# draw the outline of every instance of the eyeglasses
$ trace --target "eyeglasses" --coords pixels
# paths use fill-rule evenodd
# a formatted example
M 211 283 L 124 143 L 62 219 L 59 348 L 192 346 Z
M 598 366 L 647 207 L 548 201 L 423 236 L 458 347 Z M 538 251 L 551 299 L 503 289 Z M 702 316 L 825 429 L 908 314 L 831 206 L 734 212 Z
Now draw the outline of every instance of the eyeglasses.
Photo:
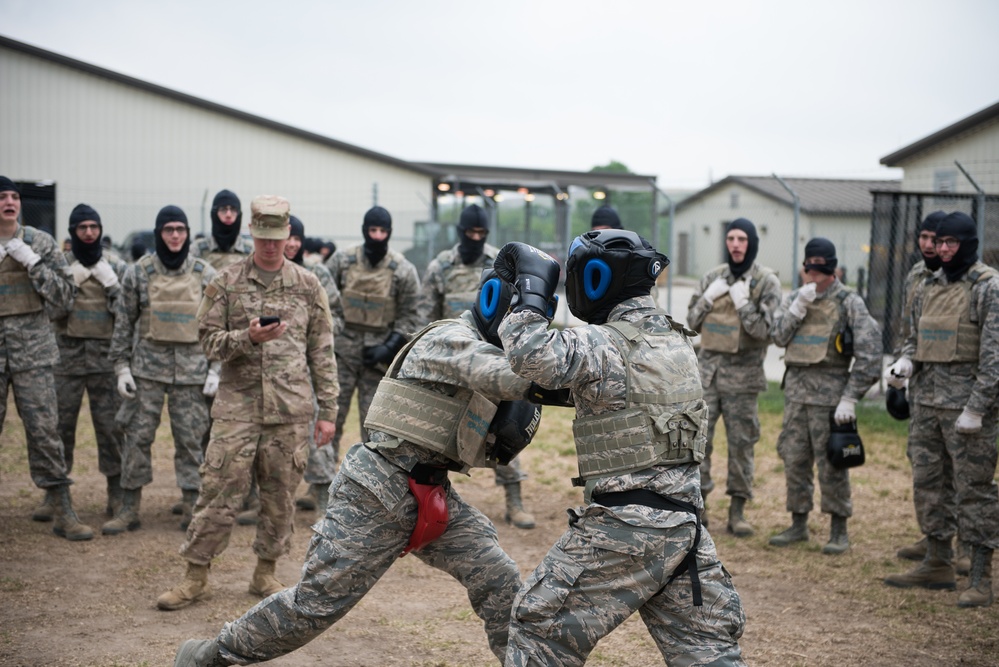
M 961 242 L 957 239 L 952 237 L 947 237 L 945 238 L 938 238 L 934 239 L 934 246 L 941 247 L 939 246 L 944 246 L 952 248 L 958 248 Z
M 166 226 L 162 228 L 162 235 L 187 235 L 187 228 L 184 226 Z

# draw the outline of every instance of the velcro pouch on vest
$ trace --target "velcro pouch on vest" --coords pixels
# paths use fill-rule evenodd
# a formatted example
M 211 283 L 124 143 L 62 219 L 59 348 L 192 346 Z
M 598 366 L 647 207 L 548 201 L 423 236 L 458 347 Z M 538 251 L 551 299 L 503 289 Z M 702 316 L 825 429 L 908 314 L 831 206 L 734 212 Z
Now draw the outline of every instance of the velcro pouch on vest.
M 497 406 L 480 393 L 473 392 L 466 408 L 458 423 L 457 437 L 458 455 L 461 462 L 472 467 L 486 467 L 486 442 L 490 425 L 497 410 Z
M 447 529 L 449 518 L 445 488 L 439 484 L 424 484 L 416 481 L 411 475 L 408 479 L 409 489 L 415 498 L 418 506 L 418 516 L 408 543 L 400 556 L 404 556 L 411 551 L 418 551 L 440 537 Z
M 579 418 L 573 422 L 573 431 L 576 444 L 580 479 L 632 472 L 646 468 L 657 460 L 656 450 L 665 449 L 665 444 L 657 442 L 653 435 L 651 421 L 645 411 L 638 407 L 609 413 Z
M 832 466 L 837 469 L 846 469 L 863 465 L 865 461 L 865 454 L 863 444 L 857 430 L 856 422 L 851 422 L 841 425 L 836 424 L 833 416 L 835 411 L 830 411 L 831 434 L 827 443 L 826 452 L 827 459 Z

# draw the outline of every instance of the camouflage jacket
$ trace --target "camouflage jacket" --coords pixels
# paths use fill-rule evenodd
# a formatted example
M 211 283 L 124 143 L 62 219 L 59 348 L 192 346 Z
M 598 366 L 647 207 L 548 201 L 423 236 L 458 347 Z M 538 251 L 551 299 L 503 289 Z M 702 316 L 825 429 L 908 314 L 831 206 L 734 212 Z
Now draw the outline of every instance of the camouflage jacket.
M 56 337 L 62 362 L 53 370 L 57 375 L 78 376 L 99 373 L 112 373 L 114 369 L 109 356 L 110 339 L 90 338 L 80 338 L 59 334 L 57 329 Z M 105 250 L 102 257 L 111 265 L 118 277 L 120 283 L 109 289 L 105 289 L 108 309 L 113 317 L 116 310 L 116 303 L 121 294 L 121 283 L 129 266 L 118 255 Z M 77 261 L 72 252 L 66 252 L 64 257 L 70 266 Z
M 844 316 L 853 334 L 853 345 L 852 366 L 833 366 L 822 364 L 807 366 L 787 366 L 784 379 L 785 399 L 796 403 L 834 408 L 842 397 L 852 398 L 858 400 L 880 379 L 883 358 L 880 326 L 870 314 L 862 298 L 836 279 L 825 292 L 817 296 L 816 301 L 839 298 L 840 292 L 847 291 L 839 311 L 841 319 L 836 328 L 841 328 Z M 797 295 L 796 289 L 785 298 L 774 319 L 772 333 L 773 343 L 780 347 L 786 347 L 792 340 L 803 321 L 787 310 Z
M 318 419 L 336 422 L 339 387 L 328 296 L 313 273 L 288 260 L 267 287 L 262 281 L 252 256 L 219 272 L 208 287 L 198 313 L 199 337 L 208 359 L 222 361 L 219 389 L 212 408 L 212 418 L 267 424 L 310 422 L 313 418 L 313 396 L 319 403 Z M 254 344 L 249 337 L 250 320 L 261 315 L 278 315 L 288 326 L 284 334 L 275 340 Z
M 483 254 L 469 265 L 462 264 L 458 249 L 459 243 L 451 248 L 440 253 L 429 264 L 422 279 L 418 308 L 421 323 L 425 324 L 448 317 L 454 317 L 472 306 L 463 300 L 452 303 L 448 303 L 448 296 L 454 294 L 476 293 L 482 272 L 485 268 L 492 268 L 498 249 L 488 244 L 484 245 Z
M 703 387 L 707 389 L 713 382 L 717 383 L 717 390 L 723 394 L 758 393 L 767 389 L 764 364 L 768 348 L 764 346 L 734 354 L 701 348 L 698 353 L 700 373 Z M 759 341 L 769 341 L 774 314 L 780 306 L 782 295 L 781 285 L 777 275 L 755 263 L 747 273 L 751 275 L 761 269 L 767 272 L 760 287 L 751 289 L 749 302 L 738 311 L 743 335 Z M 730 286 L 735 280 L 727 263 L 707 273 L 701 280 L 690 301 L 687 318 L 691 329 L 701 332 L 704 321 L 712 308 L 702 297 L 704 291 L 717 277 L 724 277 Z M 752 299 L 753 292 L 759 289 L 759 298 Z
M 0 316 L 0 372 L 11 373 L 58 365 L 60 358 L 55 336 L 50 320 L 66 317 L 72 308 L 76 290 L 75 284 L 69 272 L 65 258 L 51 235 L 35 228 L 18 225 L 15 235 L 22 238 L 26 231 L 31 238 L 30 247 L 42 258 L 27 272 L 32 286 L 42 300 L 44 307 L 41 311 L 16 315 Z
M 328 297 L 328 303 L 333 325 L 333 333 L 335 337 L 340 335 L 343 331 L 345 327 L 345 323 L 340 293 L 336 283 L 330 271 L 322 264 L 314 264 L 303 266 L 316 276 Z
M 549 328 L 547 319 L 528 309 L 505 316 L 498 332 L 514 373 L 548 388 L 569 387 L 572 393 L 577 418 L 623 410 L 626 406 L 628 366 L 605 325 L 586 325 L 560 331 Z M 592 490 L 594 494 L 643 489 L 702 507 L 699 470 L 696 462 L 670 466 L 656 466 L 633 473 L 601 478 Z M 628 524 L 640 526 L 675 526 L 691 521 L 690 516 L 681 512 L 669 512 L 638 505 L 601 509 Z M 672 371 L 678 376 L 678 384 L 700 386 L 698 371 L 690 340 L 675 330 L 668 341 L 673 352 L 665 362 L 673 365 Z M 650 295 L 625 300 L 611 310 L 607 321 L 636 322 L 656 313 L 655 303 Z M 670 325 L 664 315 L 652 317 L 652 324 L 659 330 L 670 330 Z
M 139 316 L 150 306 L 149 293 L 149 277 L 141 260 L 129 266 L 121 285 L 122 289 L 121 296 L 116 302 L 114 330 L 111 341 L 109 356 L 116 372 L 124 367 L 129 367 L 133 376 L 168 384 L 189 385 L 204 384 L 210 366 L 199 343 L 170 344 L 145 339 L 138 335 Z M 160 274 L 170 276 L 181 276 L 194 271 L 197 262 L 201 267 L 201 285 L 203 290 L 215 275 L 215 270 L 203 260 L 188 256 L 179 269 L 168 271 L 155 254 L 148 257 Z
M 220 253 L 226 255 L 226 262 L 214 262 L 220 266 L 213 265 L 214 270 L 218 271 L 240 260 L 253 253 L 254 249 L 252 242 L 240 235 L 236 239 L 228 251 L 221 251 L 214 236 L 209 236 L 194 240 L 190 246 L 190 254 L 195 257 L 199 257 L 213 264 L 208 257 L 214 253 Z
M 399 253 L 390 250 L 377 267 L 372 267 L 362 252 L 360 263 L 362 270 L 371 270 L 383 267 L 394 261 L 396 265 L 391 281 L 390 296 L 395 300 L 395 318 L 390 327 L 375 331 L 361 329 L 347 323 L 341 335 L 338 336 L 336 352 L 340 363 L 346 363 L 352 367 L 360 368 L 362 351 L 366 347 L 377 345 L 384 342 L 390 332 L 395 331 L 408 337 L 420 329 L 421 325 L 417 305 L 420 289 L 419 277 L 415 266 Z M 344 287 L 346 274 L 359 246 L 354 246 L 334 253 L 325 265 L 329 270 L 342 294 Z
M 993 276 L 977 282 L 971 287 L 970 304 L 972 322 L 976 322 L 980 332 L 979 362 L 930 363 L 914 361 L 914 373 L 909 385 L 911 400 L 923 405 L 948 409 L 966 409 L 977 414 L 984 414 L 995 409 L 999 390 L 999 277 Z M 918 336 L 917 326 L 923 310 L 925 290 L 930 284 L 945 285 L 950 283 L 942 270 L 932 274 L 916 286 L 909 311 L 909 333 L 903 345 L 902 354 L 912 359 L 916 356 Z M 970 274 L 987 269 L 987 265 L 977 262 L 959 280 L 970 281 Z

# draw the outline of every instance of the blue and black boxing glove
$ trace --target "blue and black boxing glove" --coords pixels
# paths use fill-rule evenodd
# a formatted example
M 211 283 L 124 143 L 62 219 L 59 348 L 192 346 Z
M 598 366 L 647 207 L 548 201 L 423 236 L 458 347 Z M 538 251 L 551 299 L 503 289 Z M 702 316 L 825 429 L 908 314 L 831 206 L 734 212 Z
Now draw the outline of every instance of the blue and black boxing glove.
M 560 266 L 552 257 L 537 248 L 521 242 L 510 242 L 501 248 L 494 262 L 494 267 L 500 278 L 513 286 L 514 295 L 511 301 L 512 312 L 528 309 L 548 318 L 560 275 Z

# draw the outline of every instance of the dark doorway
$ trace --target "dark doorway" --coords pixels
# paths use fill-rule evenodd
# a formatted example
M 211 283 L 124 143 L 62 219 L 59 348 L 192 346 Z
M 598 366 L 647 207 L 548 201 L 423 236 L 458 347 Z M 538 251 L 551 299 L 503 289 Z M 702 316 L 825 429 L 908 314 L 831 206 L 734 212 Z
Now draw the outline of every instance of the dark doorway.
M 34 227 L 50 234 L 59 242 L 56 232 L 56 184 L 47 182 L 16 182 L 21 191 L 22 208 L 21 213 L 21 220 L 24 225 Z

